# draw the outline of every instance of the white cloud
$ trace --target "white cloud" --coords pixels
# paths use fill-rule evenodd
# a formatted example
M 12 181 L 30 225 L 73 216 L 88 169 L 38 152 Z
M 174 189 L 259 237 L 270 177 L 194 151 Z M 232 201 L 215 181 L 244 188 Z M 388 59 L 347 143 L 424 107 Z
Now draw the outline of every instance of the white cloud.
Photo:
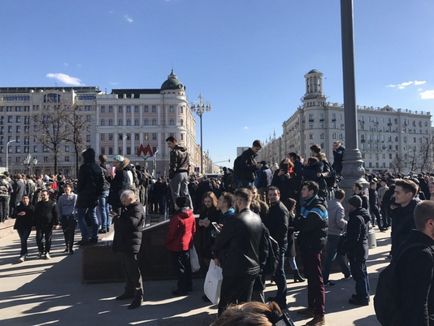
M 407 87 L 412 85 L 417 86 L 422 85 L 426 83 L 426 81 L 418 80 L 414 80 L 416 81 L 408 81 L 397 84 L 391 84 L 387 85 L 387 87 L 392 88 L 403 89 L 407 88 Z
M 70 76 L 66 74 L 62 73 L 49 73 L 45 76 L 48 78 L 54 79 L 66 85 L 75 86 L 79 86 L 83 85 L 80 79 L 76 77 Z
M 249 127 L 248 126 L 244 126 L 243 129 L 244 130 L 249 130 Z
M 128 23 L 133 23 L 134 21 L 134 19 L 127 14 L 126 15 L 125 13 L 124 18 Z
M 421 99 L 426 100 L 434 99 L 434 89 L 430 89 L 432 90 L 427 90 L 419 93 Z

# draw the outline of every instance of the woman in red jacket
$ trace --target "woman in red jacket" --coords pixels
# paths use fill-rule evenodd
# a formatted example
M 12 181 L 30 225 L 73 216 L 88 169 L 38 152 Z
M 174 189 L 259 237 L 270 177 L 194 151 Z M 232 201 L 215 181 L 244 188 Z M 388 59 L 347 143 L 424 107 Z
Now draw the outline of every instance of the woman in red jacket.
M 192 276 L 189 251 L 193 243 L 193 236 L 196 230 L 195 218 L 192 210 L 188 207 L 189 199 L 186 197 L 181 196 L 176 199 L 176 205 L 179 209 L 170 220 L 166 243 L 166 248 L 172 252 L 174 266 L 175 266 L 178 279 L 177 285 L 177 289 L 171 293 L 176 296 L 185 295 L 192 290 Z

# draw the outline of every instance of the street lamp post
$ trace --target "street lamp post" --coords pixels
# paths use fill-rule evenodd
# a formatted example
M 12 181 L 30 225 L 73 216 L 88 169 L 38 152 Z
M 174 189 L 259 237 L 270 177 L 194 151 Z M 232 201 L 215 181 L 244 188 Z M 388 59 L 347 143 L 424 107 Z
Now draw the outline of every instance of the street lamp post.
M 197 114 L 199 116 L 200 120 L 200 137 L 201 157 L 201 172 L 203 175 L 203 136 L 202 121 L 202 117 L 205 112 L 207 112 L 211 111 L 211 106 L 212 105 L 204 103 L 202 95 L 199 95 L 199 102 L 191 105 L 191 110 Z
M 353 29 L 353 0 L 341 0 L 341 27 L 342 49 L 343 79 L 344 103 L 345 137 L 346 148 L 343 159 L 343 168 L 342 173 L 343 179 L 341 184 L 343 189 L 351 194 L 353 183 L 358 182 L 367 185 L 364 175 L 365 171 L 363 166 L 363 162 L 360 150 L 358 148 L 358 137 L 356 101 L 355 92 L 354 52 Z
M 11 140 L 7 142 L 6 147 L 6 170 L 8 173 L 8 164 L 9 166 L 8 161 L 9 157 L 8 153 L 9 155 L 9 151 L 8 149 L 10 144 L 14 142 L 16 142 L 16 140 Z

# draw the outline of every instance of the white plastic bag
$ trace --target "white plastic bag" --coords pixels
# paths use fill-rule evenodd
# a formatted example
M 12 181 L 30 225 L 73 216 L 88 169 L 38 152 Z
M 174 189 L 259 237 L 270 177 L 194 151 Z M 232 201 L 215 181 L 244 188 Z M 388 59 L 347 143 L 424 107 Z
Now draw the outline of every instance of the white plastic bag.
M 214 260 L 211 260 L 208 271 L 206 275 L 204 286 L 204 292 L 207 297 L 213 304 L 218 304 L 220 297 L 220 292 L 223 279 L 222 269 L 215 264 Z
M 194 273 L 200 270 L 200 265 L 198 255 L 194 245 L 193 245 L 191 249 L 189 250 L 190 258 L 191 271 Z

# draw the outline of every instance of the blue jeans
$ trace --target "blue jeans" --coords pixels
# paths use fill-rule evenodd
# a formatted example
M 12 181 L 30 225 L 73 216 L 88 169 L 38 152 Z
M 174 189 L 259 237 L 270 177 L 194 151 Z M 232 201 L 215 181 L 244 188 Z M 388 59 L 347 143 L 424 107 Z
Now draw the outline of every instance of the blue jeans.
M 96 206 L 92 208 L 77 208 L 77 211 L 78 221 L 83 241 L 84 240 L 88 240 L 89 238 L 89 233 L 87 224 L 86 219 L 86 214 L 90 214 L 89 218 L 91 223 L 92 229 L 92 233 L 91 238 L 93 239 L 97 239 L 98 235 L 99 222 L 97 216 L 96 211 L 97 207 Z
M 104 230 L 109 230 L 111 222 L 110 220 L 109 209 L 108 205 L 107 200 L 109 193 L 108 189 L 107 191 L 103 191 L 98 200 L 98 208 L 100 213 L 101 219 L 101 229 Z
M 27 241 L 31 232 L 31 228 L 19 228 L 21 229 L 17 229 L 18 234 L 19 234 L 21 245 L 21 247 L 20 256 L 27 255 L 28 250 L 27 249 Z
M 284 248 L 280 248 L 278 259 L 279 259 L 277 268 L 273 278 L 276 283 L 277 287 L 277 291 L 276 295 L 275 300 L 281 308 L 286 308 L 286 300 L 287 290 L 286 277 L 284 269 L 285 254 L 285 250 Z
M 356 283 L 355 289 L 357 298 L 361 300 L 369 300 L 369 296 L 370 288 L 366 264 L 366 260 L 362 258 L 349 257 L 350 264 L 352 276 Z
M 323 268 L 323 279 L 326 283 L 329 279 L 330 269 L 332 264 L 335 259 L 337 259 L 340 266 L 341 272 L 346 276 L 350 276 L 350 270 L 346 261 L 345 256 L 337 255 L 337 249 L 340 237 L 341 236 L 335 235 L 328 235 L 327 239 L 325 260 Z

